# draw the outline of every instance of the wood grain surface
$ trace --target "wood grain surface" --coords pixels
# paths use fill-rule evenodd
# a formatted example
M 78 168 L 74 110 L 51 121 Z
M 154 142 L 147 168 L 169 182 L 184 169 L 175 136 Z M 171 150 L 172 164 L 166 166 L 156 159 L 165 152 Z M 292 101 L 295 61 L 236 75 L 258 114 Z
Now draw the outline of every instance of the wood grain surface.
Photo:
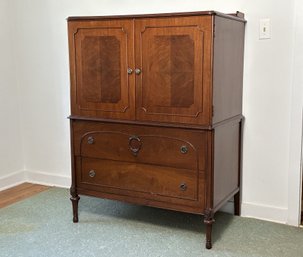
M 2 208 L 12 204 L 30 197 L 41 192 L 46 190 L 50 188 L 50 187 L 42 185 L 28 183 L 24 183 L 17 186 L 4 190 L 0 192 L 0 208 Z

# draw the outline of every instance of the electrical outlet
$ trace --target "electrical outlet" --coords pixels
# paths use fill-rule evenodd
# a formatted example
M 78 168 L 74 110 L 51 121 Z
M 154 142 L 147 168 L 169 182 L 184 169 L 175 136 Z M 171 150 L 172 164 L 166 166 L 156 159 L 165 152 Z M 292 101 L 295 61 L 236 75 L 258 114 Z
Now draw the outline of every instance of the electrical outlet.
M 259 37 L 259 39 L 270 39 L 271 37 L 271 23 L 269 18 L 263 18 L 265 19 L 260 19 Z

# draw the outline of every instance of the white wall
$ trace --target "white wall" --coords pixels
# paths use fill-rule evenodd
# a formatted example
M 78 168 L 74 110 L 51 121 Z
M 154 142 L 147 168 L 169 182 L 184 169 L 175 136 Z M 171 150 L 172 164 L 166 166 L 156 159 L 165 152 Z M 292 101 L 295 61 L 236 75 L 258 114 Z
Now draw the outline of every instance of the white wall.
M 301 220 L 300 210 L 300 204 L 302 200 L 302 193 L 300 189 L 302 182 L 302 149 L 301 151 L 302 143 L 303 108 L 303 47 L 302 49 L 303 43 L 303 2 L 300 0 L 295 0 L 294 27 L 295 25 L 294 44 L 293 80 L 292 99 L 292 107 L 290 125 L 291 123 L 290 151 L 289 168 L 288 211 L 288 223 L 295 225 Z
M 9 0 L 0 1 L 0 82 L 0 189 L 22 181 L 23 179 L 23 164 L 22 153 L 23 147 L 20 129 L 19 105 L 20 101 L 17 88 L 15 67 L 13 62 L 14 58 L 14 53 L 12 48 L 11 19 L 9 15 L 8 8 Z
M 243 215 L 252 216 L 287 223 L 289 199 L 288 194 L 289 186 L 290 149 L 290 114 L 299 107 L 291 104 L 293 82 L 292 78 L 294 35 L 293 17 L 294 9 L 294 0 L 281 0 L 278 5 L 274 0 L 243 1 L 239 0 L 226 1 L 218 0 L 193 1 L 167 0 L 144 1 L 126 0 L 122 1 L 98 0 L 64 0 L 60 1 L 46 0 L 13 0 L 11 8 L 15 22 L 14 38 L 20 91 L 22 107 L 21 111 L 24 142 L 24 154 L 25 167 L 31 179 L 43 182 L 69 185 L 70 164 L 69 143 L 69 126 L 66 118 L 69 114 L 69 80 L 66 17 L 76 15 L 97 15 L 169 12 L 204 10 L 215 10 L 226 12 L 244 11 L 248 20 L 246 32 L 243 111 L 246 118 L 244 132 L 243 167 Z M 259 19 L 265 17 L 272 18 L 272 40 L 258 40 Z M 292 124 L 296 127 L 296 121 Z

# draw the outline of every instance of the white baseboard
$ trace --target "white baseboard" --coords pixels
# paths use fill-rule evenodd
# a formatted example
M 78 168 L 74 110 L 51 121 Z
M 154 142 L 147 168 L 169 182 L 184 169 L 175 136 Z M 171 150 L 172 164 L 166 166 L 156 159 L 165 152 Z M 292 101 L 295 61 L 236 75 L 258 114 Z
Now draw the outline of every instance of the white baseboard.
M 25 182 L 65 188 L 69 188 L 71 184 L 71 180 L 70 176 L 55 175 L 50 173 L 41 172 L 35 171 L 18 171 L 8 175 L 0 178 L 0 191 L 1 191 Z M 241 204 L 241 217 L 248 217 L 280 223 L 286 224 L 288 215 L 288 208 L 281 208 L 273 206 L 262 205 L 253 203 L 246 203 Z M 233 202 L 229 201 L 219 210 L 228 213 L 233 213 Z
M 265 220 L 278 223 L 287 224 L 287 220 L 288 210 L 285 208 L 280 208 L 273 206 L 269 206 L 257 204 L 247 203 L 242 203 L 241 206 L 241 216 L 244 217 L 248 217 L 263 220 Z M 232 201 L 228 201 L 220 210 L 220 211 L 233 214 L 234 212 L 234 202 Z
M 27 182 L 44 185 L 51 186 L 53 186 L 65 188 L 69 188 L 71 185 L 71 178 L 70 176 L 56 175 L 49 173 L 34 171 L 26 171 L 26 176 Z
M 241 208 L 241 216 L 244 217 L 249 217 L 264 220 L 270 221 L 278 223 L 287 224 L 288 210 L 287 208 L 279 208 L 281 207 L 263 205 L 251 203 L 242 203 Z
M 0 177 L 0 191 L 13 187 L 26 182 L 43 185 L 60 187 L 65 188 L 69 188 L 71 184 L 71 178 L 68 176 L 56 175 L 49 173 L 34 171 L 30 171 L 22 170 L 24 171 L 19 171 L 15 172 L 3 177 Z
M 25 182 L 26 180 L 26 172 L 21 170 L 22 171 L 17 171 L 6 176 L 0 177 L 0 191 L 13 187 Z

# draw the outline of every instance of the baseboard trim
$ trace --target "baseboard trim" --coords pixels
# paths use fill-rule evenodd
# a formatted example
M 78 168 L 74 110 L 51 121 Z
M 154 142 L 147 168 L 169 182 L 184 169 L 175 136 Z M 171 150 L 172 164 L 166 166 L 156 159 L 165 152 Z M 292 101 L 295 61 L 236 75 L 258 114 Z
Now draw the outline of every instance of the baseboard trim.
M 26 172 L 22 170 L 21 171 L 17 171 L 5 176 L 1 177 L 0 178 L 0 191 L 2 191 L 12 187 L 16 186 L 25 182 L 26 182 Z
M 0 177 L 0 191 L 13 187 L 26 182 L 50 186 L 54 186 L 64 188 L 69 188 L 71 184 L 71 180 L 70 176 L 57 175 L 50 173 L 35 171 L 18 171 L 3 177 Z M 249 217 L 264 220 L 270 221 L 278 223 L 287 224 L 288 210 L 287 208 L 279 208 L 279 207 L 263 205 L 251 203 L 246 202 L 241 204 L 241 217 Z M 229 201 L 219 210 L 228 213 L 233 213 L 233 201 Z
M 35 171 L 31 171 L 23 170 L 22 171 L 18 171 L 10 174 L 6 176 L 0 177 L 0 191 L 2 191 L 21 184 L 26 182 L 35 184 L 39 184 L 49 186 L 54 186 L 64 188 L 69 188 L 71 184 L 71 178 L 68 176 L 57 175 L 49 173 Z
M 287 208 L 282 208 L 274 206 L 263 205 L 251 203 L 242 203 L 241 208 L 241 216 L 243 217 L 247 217 L 259 219 L 283 224 L 287 224 L 288 210 Z
M 69 188 L 71 184 L 71 177 L 67 176 L 59 175 L 55 175 L 50 173 L 34 171 L 26 171 L 27 182 L 49 186 L 52 186 L 64 188 Z

